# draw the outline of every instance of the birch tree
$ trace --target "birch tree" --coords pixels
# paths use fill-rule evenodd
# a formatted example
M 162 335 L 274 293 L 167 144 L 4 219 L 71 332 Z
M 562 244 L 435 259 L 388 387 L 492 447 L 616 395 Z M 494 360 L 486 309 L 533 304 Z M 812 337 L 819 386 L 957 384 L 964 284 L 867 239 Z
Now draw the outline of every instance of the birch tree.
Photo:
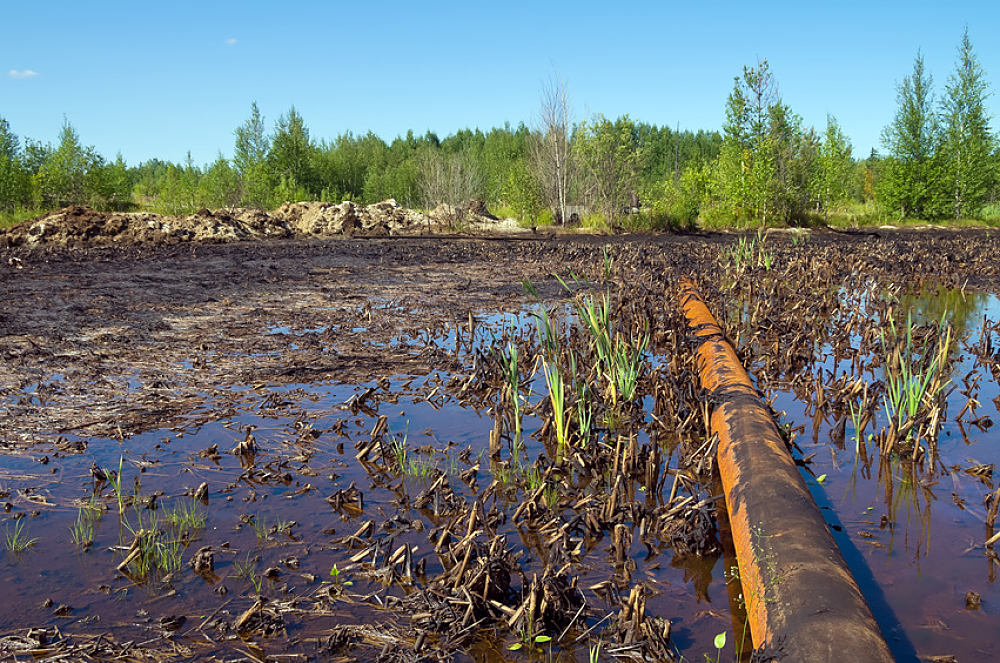
M 565 225 L 567 218 L 567 210 L 574 167 L 570 140 L 571 122 L 570 98 L 566 83 L 557 75 L 543 87 L 539 118 L 540 124 L 532 149 L 533 160 L 537 181 L 541 183 L 546 202 L 557 211 L 559 220 Z

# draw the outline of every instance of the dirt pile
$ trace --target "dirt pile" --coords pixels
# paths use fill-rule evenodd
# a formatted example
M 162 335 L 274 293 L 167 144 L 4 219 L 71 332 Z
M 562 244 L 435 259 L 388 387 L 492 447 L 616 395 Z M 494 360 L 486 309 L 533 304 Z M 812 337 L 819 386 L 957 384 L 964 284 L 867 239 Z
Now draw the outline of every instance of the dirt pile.
M 284 220 L 296 234 L 319 236 L 362 234 L 370 236 L 394 235 L 427 229 L 438 224 L 426 215 L 404 208 L 394 200 L 390 199 L 363 208 L 348 200 L 338 204 L 315 202 L 286 203 L 272 213 Z
M 390 199 L 363 207 L 349 201 L 338 204 L 319 202 L 286 203 L 272 211 L 245 208 L 212 210 L 201 209 L 192 214 L 173 216 L 142 212 L 104 213 L 85 206 L 72 206 L 43 215 L 0 231 L 0 248 L 23 246 L 59 245 L 64 246 L 114 244 L 169 244 L 187 242 L 210 243 L 298 237 L 381 236 L 412 234 L 461 228 L 480 232 L 518 230 L 513 220 L 499 220 L 489 212 L 481 201 L 471 201 L 460 207 L 461 215 L 436 211 L 424 214 L 403 207 L 394 200 Z

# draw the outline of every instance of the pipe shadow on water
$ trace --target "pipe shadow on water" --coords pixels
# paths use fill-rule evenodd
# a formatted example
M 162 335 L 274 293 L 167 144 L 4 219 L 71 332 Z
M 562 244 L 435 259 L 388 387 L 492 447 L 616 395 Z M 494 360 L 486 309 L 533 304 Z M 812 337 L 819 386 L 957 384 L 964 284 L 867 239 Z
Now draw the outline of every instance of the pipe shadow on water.
M 882 589 L 877 582 L 864 555 L 851 539 L 840 518 L 828 499 L 824 490 L 817 490 L 810 485 L 815 500 L 822 512 L 825 520 L 831 529 L 831 533 L 856 581 L 897 663 L 919 663 L 920 659 L 895 612 L 889 604 Z

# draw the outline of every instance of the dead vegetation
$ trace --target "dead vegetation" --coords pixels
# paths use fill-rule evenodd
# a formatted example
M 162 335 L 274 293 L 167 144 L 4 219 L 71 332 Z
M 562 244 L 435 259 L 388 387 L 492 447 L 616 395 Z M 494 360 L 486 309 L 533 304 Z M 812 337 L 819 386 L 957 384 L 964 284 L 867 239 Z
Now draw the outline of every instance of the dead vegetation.
M 673 304 L 679 275 L 693 274 L 765 396 L 787 389 L 858 454 L 859 473 L 884 481 L 905 466 L 919 486 L 951 470 L 938 456 L 935 436 L 948 419 L 978 432 L 990 429 L 979 399 L 984 384 L 997 381 L 996 327 L 985 321 L 969 351 L 977 358 L 973 372 L 959 378 L 968 405 L 956 414 L 936 393 L 921 399 L 909 420 L 887 417 L 885 364 L 901 343 L 906 296 L 930 284 L 995 286 L 996 264 L 983 256 L 995 240 L 976 235 L 818 237 L 803 246 L 782 235 L 765 239 L 771 262 L 738 263 L 729 237 L 662 238 L 656 241 L 590 239 L 301 241 L 143 249 L 91 248 L 77 253 L 19 249 L 6 252 L 1 393 L 5 417 L 0 439 L 11 456 L 48 461 L 0 478 L 13 512 L 58 524 L 77 514 L 69 490 L 84 488 L 105 507 L 79 597 L 105 586 L 90 609 L 101 621 L 37 614 L 3 622 L 5 651 L 51 651 L 51 660 L 315 660 L 407 661 L 548 655 L 607 660 L 678 660 L 677 638 L 695 640 L 692 612 L 672 609 L 672 587 L 693 585 L 694 601 L 707 600 L 713 565 L 722 554 L 712 482 L 714 442 L 705 431 L 715 396 L 698 391 L 684 324 Z M 184 561 L 178 570 L 129 571 L 143 534 L 107 524 L 117 522 L 168 531 L 150 517 L 194 496 L 214 527 L 177 532 Z M 983 481 L 990 537 L 999 501 L 988 464 L 969 464 L 960 470 Z M 906 323 L 911 344 L 942 338 L 941 316 L 921 316 Z M 781 656 L 778 642 L 760 643 L 758 658 Z M 124 479 L 129 501 L 119 508 L 113 484 Z M 736 628 L 721 619 L 699 628 L 715 632 Z M 953 367 L 955 345 L 948 345 L 938 365 Z M 41 481 L 54 468 L 65 488 Z M 882 333 L 891 318 L 900 326 L 894 338 Z M 59 552 L 58 538 L 43 538 L 39 545 Z M 956 345 L 967 339 L 951 317 Z

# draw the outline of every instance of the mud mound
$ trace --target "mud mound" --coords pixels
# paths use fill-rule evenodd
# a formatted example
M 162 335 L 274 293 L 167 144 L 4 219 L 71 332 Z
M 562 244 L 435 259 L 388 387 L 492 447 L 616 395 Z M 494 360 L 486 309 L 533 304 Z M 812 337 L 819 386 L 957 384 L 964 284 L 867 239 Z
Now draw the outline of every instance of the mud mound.
M 378 236 L 402 234 L 418 229 L 428 229 L 432 224 L 431 220 L 425 215 L 403 208 L 394 200 L 390 199 L 363 208 L 348 200 L 339 204 L 315 202 L 286 203 L 273 212 L 276 216 L 283 218 L 297 234 L 314 236 L 347 235 L 362 233 L 369 236 Z
M 103 213 L 84 206 L 71 206 L 13 226 L 0 234 L 0 246 L 17 246 L 105 244 L 164 244 L 193 241 L 202 242 L 224 242 L 253 239 L 289 237 L 293 234 L 285 221 L 260 210 L 211 211 L 203 209 L 189 215 L 170 216 L 148 213 Z
M 427 215 L 405 208 L 390 199 L 364 207 L 348 201 L 337 204 L 318 202 L 286 203 L 271 212 L 257 209 L 214 210 L 200 209 L 193 214 L 173 216 L 149 213 L 104 213 L 85 206 L 72 206 L 43 215 L 0 231 L 0 248 L 48 245 L 166 244 L 185 242 L 211 243 L 297 237 L 374 236 L 413 234 L 437 230 L 463 228 L 477 231 L 518 230 L 513 220 L 499 220 L 489 212 L 481 201 L 471 201 L 460 207 L 460 213 L 439 209 Z

